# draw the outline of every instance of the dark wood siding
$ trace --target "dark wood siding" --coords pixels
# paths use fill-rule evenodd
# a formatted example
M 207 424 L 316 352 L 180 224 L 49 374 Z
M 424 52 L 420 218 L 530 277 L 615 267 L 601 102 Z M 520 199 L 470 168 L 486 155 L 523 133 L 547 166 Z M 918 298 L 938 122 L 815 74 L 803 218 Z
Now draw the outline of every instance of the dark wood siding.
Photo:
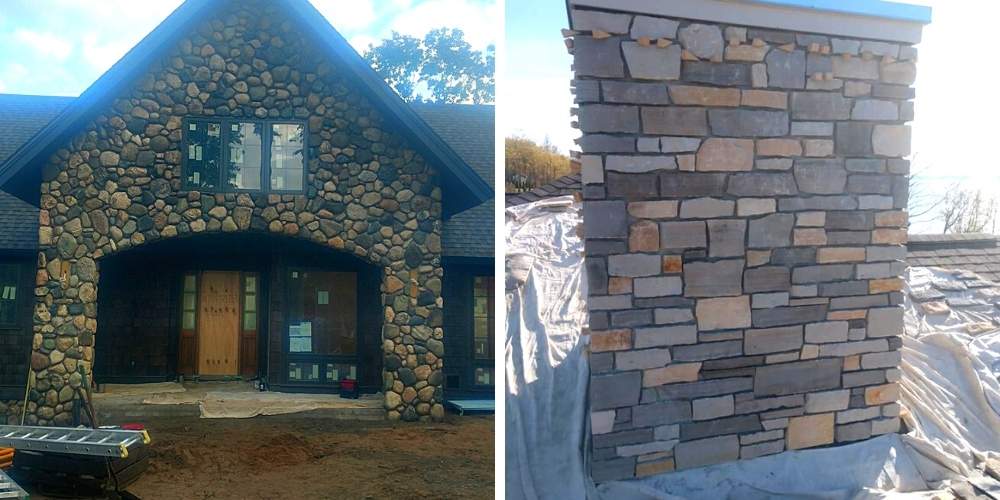
M 9 263 L 17 265 L 19 270 L 19 279 L 17 295 L 17 317 L 15 323 L 10 325 L 0 325 L 0 399 L 23 399 L 24 390 L 31 353 L 32 337 L 32 323 L 33 289 L 36 259 L 35 255 L 11 254 L 6 255 L 0 254 L 0 263 Z
M 445 347 L 444 370 L 446 383 L 445 390 L 452 398 L 465 393 L 493 393 L 493 386 L 476 386 L 474 378 L 473 343 L 473 284 L 475 276 L 493 276 L 494 272 L 492 259 L 463 259 L 461 260 L 445 260 L 444 265 L 444 277 L 442 287 L 442 297 L 444 304 L 444 341 Z

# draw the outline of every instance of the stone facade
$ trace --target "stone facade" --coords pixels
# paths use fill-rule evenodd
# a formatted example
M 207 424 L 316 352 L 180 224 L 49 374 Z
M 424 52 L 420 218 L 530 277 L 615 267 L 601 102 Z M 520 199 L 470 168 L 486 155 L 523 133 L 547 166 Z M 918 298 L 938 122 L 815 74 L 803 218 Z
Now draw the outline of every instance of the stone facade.
M 906 236 L 910 133 L 916 50 L 910 45 L 622 13 L 573 9 L 575 88 L 579 116 L 591 337 L 592 474 L 596 481 L 628 478 L 799 449 L 857 441 L 899 429 L 898 385 L 902 324 L 901 294 Z
M 385 408 L 390 419 L 418 420 L 443 417 L 442 399 L 441 194 L 437 174 L 396 132 L 396 128 L 378 113 L 349 75 L 272 2 L 232 2 L 223 6 L 216 18 L 203 20 L 151 63 L 144 76 L 131 83 L 43 165 L 32 367 L 37 380 L 29 396 L 27 424 L 68 424 L 74 389 L 84 382 L 77 370 L 82 363 L 90 374 L 98 322 L 96 302 L 101 257 L 167 239 L 190 237 L 206 233 L 259 232 L 304 239 L 355 255 L 382 270 L 382 287 Z M 217 116 L 298 119 L 307 122 L 308 172 L 305 193 L 298 195 L 215 193 L 184 191 L 182 183 L 182 125 L 184 118 Z

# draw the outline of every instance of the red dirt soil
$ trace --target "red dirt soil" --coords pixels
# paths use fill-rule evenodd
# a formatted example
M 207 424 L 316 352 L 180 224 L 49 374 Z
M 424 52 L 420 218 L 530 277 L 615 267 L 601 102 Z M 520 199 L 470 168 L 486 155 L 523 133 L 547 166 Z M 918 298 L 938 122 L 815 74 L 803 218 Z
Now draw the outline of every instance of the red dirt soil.
M 494 417 L 452 417 L 440 424 L 335 421 L 321 418 L 290 415 L 239 419 L 166 418 L 147 420 L 145 424 L 153 440 L 150 468 L 127 490 L 143 499 L 240 499 L 413 498 L 494 498 Z

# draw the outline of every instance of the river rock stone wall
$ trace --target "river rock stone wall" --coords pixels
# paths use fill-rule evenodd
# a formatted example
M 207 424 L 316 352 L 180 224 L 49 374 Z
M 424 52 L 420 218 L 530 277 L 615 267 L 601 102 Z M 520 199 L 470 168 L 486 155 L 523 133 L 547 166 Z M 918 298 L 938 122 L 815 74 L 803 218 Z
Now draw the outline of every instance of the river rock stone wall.
M 126 88 L 43 166 L 32 368 L 38 380 L 29 395 L 27 424 L 68 424 L 75 389 L 85 382 L 77 369 L 82 363 L 88 375 L 93 364 L 97 316 L 100 258 L 158 241 L 207 233 L 246 232 L 273 233 L 307 240 L 353 254 L 383 270 L 382 292 L 385 408 L 390 419 L 418 420 L 443 417 L 442 395 L 441 192 L 435 171 L 401 138 L 338 65 L 271 2 L 238 2 L 223 4 L 216 18 L 205 19 L 156 60 L 141 78 Z M 297 119 L 307 121 L 308 177 L 301 195 L 210 193 L 182 189 L 182 119 L 214 116 Z
M 901 292 L 906 238 L 910 129 L 904 122 L 912 120 L 916 50 L 910 45 L 613 12 L 574 10 L 573 52 L 582 166 L 590 320 L 591 364 L 592 474 L 596 481 L 623 479 L 800 449 L 858 441 L 899 429 L 898 385 L 902 325 Z

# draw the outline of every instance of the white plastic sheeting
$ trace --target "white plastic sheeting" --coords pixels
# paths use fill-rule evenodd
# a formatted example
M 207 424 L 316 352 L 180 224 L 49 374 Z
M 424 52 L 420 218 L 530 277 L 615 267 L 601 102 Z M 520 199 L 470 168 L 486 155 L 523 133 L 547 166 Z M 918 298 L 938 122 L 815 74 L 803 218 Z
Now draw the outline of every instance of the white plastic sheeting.
M 638 480 L 603 483 L 596 490 L 585 472 L 588 368 L 580 328 L 587 323 L 582 300 L 586 297 L 582 242 L 577 233 L 580 221 L 579 206 L 568 197 L 561 197 L 507 209 L 507 277 L 508 299 L 506 365 L 507 398 L 507 496 L 514 499 L 559 498 L 652 499 L 695 498 L 820 498 L 825 499 L 930 498 L 969 482 L 1000 493 L 1000 484 L 981 473 L 986 458 L 1000 458 L 1000 310 L 994 304 L 1000 297 L 1000 288 L 953 284 L 959 280 L 949 271 L 914 267 L 907 272 L 906 333 L 903 340 L 901 394 L 903 420 L 911 432 L 905 435 L 887 435 L 850 445 L 794 452 L 659 475 Z M 944 314 L 926 314 L 924 306 L 910 299 L 911 290 L 924 300 L 935 284 L 952 291 L 939 292 L 954 305 Z

